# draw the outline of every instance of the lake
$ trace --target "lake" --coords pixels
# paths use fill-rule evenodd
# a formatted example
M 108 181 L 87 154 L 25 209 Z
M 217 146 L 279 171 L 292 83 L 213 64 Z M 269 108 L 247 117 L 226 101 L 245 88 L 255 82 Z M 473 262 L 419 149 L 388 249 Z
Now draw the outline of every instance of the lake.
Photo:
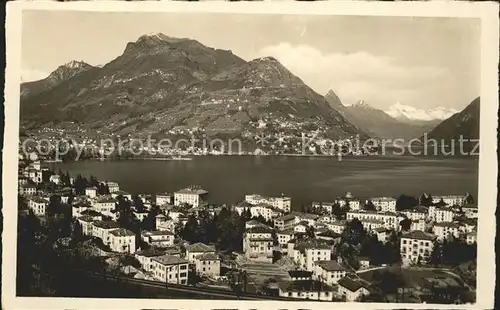
M 309 204 L 314 201 L 331 201 L 349 191 L 356 197 L 391 196 L 396 198 L 402 194 L 417 196 L 424 192 L 436 195 L 471 193 L 476 198 L 478 187 L 478 157 L 470 158 L 393 156 L 355 157 L 345 157 L 340 161 L 334 157 L 241 156 L 198 156 L 189 161 L 121 160 L 111 161 L 85 161 L 50 164 L 57 172 L 59 168 L 70 173 L 73 177 L 79 174 L 86 176 L 93 175 L 102 180 L 118 182 L 121 190 L 133 193 L 151 193 L 170 192 L 192 185 L 199 185 L 209 191 L 209 202 L 217 204 L 234 203 L 244 200 L 245 194 L 255 193 L 273 196 L 284 194 L 291 197 L 293 209 L 300 209 L 302 204 Z

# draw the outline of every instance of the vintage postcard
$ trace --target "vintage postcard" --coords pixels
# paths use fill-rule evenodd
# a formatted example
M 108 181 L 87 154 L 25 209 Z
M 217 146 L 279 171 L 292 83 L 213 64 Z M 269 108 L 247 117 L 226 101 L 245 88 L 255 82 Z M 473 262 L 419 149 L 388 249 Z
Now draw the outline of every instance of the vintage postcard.
M 499 28 L 497 3 L 471 3 L 289 2 L 211 3 L 163 2 L 8 2 L 6 29 L 5 142 L 3 152 L 3 218 L 2 303 L 6 309 L 213 309 L 225 308 L 275 309 L 493 309 L 495 278 L 494 250 L 496 197 Z

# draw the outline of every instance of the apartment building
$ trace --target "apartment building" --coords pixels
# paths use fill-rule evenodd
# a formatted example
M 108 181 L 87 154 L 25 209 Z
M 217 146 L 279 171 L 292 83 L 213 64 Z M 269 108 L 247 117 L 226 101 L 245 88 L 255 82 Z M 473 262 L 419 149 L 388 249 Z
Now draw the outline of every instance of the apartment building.
M 186 250 L 186 257 L 188 260 L 190 264 L 195 264 L 196 260 L 194 259 L 198 256 L 206 254 L 216 254 L 214 246 L 210 246 L 200 242 L 197 243 L 191 244 L 185 246 Z
M 321 260 L 330 260 L 331 256 L 332 250 L 331 246 L 325 243 L 321 242 L 306 242 L 300 242 L 294 245 L 294 259 L 295 261 L 301 269 L 313 272 L 314 268 L 314 262 Z
M 276 235 L 277 235 L 278 242 L 281 248 L 282 252 L 286 252 L 285 253 L 289 250 L 288 249 L 287 245 L 289 241 L 293 239 L 294 234 L 294 230 L 289 228 L 289 229 L 284 230 L 280 231 L 277 231 Z
M 333 210 L 334 206 L 336 206 L 337 205 L 333 202 L 313 202 L 312 205 L 312 207 L 317 209 L 321 209 L 325 210 L 328 214 L 331 214 Z
M 467 196 L 468 195 L 446 195 L 444 196 L 437 196 L 433 197 L 432 201 L 433 203 L 437 203 L 441 201 L 441 200 L 445 203 L 450 206 L 454 206 L 456 205 L 460 206 L 464 204 L 466 200 Z
M 452 222 L 454 214 L 452 209 L 447 207 L 443 207 L 431 206 L 428 209 L 428 218 L 433 221 L 436 222 Z
M 155 200 L 156 205 L 160 206 L 163 205 L 169 205 L 173 203 L 172 195 L 169 193 L 160 193 L 162 194 L 157 194 Z
M 337 284 L 339 280 L 346 276 L 347 271 L 344 267 L 340 266 L 338 262 L 334 260 L 323 260 L 314 262 L 313 275 L 313 279 L 317 280 L 326 284 L 331 285 Z
M 420 220 L 412 221 L 410 227 L 410 231 L 418 230 L 419 231 L 425 231 L 426 229 L 426 224 L 425 220 L 421 219 Z
M 141 232 L 141 239 L 145 242 L 153 246 L 160 247 L 166 247 L 173 246 L 175 237 L 173 232 L 166 230 L 162 231 L 160 230 L 158 231 L 145 231 Z
M 268 263 L 272 263 L 273 255 L 273 245 L 272 230 L 269 228 L 261 226 L 257 226 L 246 230 L 244 234 L 243 241 L 243 250 L 245 254 L 245 257 L 251 260 L 264 262 Z
M 175 256 L 167 255 L 152 258 L 152 266 L 151 270 L 154 278 L 160 281 L 168 283 L 181 284 L 187 285 L 188 275 L 188 262 L 186 259 Z
M 438 240 L 443 241 L 441 240 L 452 238 L 458 238 L 460 235 L 460 227 L 458 224 L 451 222 L 436 222 L 433 227 L 433 231 L 434 235 L 436 235 Z
M 92 201 L 92 205 L 95 210 L 107 216 L 113 217 L 114 215 L 113 211 L 117 208 L 116 207 L 117 200 L 113 198 L 110 196 L 102 196 Z
M 115 182 L 106 182 L 106 184 L 108 188 L 110 193 L 118 192 L 120 190 L 119 188 L 119 184 Z
M 291 214 L 287 214 L 274 219 L 274 225 L 277 229 L 284 230 L 291 228 L 296 224 L 295 217 L 296 219 L 295 215 Z
M 35 184 L 31 184 L 27 183 L 21 186 L 20 187 L 20 194 L 23 195 L 35 195 L 37 192 L 37 187 Z
M 157 249 L 158 248 L 149 248 L 149 249 L 138 251 L 134 253 L 135 258 L 140 262 L 142 267 L 146 272 L 150 272 L 154 270 L 153 263 L 154 265 L 153 260 L 155 257 L 159 257 L 165 255 L 165 251 Z
M 344 296 L 347 302 L 351 302 L 355 301 L 363 295 L 369 295 L 368 285 L 360 280 L 350 278 L 350 277 L 346 276 L 338 281 L 338 291 L 339 295 Z
M 195 208 L 199 207 L 201 203 L 205 200 L 208 195 L 208 191 L 198 187 L 191 187 L 187 188 L 174 192 L 174 205 L 178 206 L 184 204 L 190 205 Z
M 346 215 L 347 220 L 350 221 L 355 218 L 361 221 L 368 219 L 375 220 L 380 220 L 384 222 L 384 227 L 390 229 L 399 230 L 400 226 L 399 224 L 403 217 L 395 213 L 391 212 L 387 212 L 365 211 L 349 211 Z
M 220 276 L 220 258 L 216 254 L 210 253 L 199 255 L 195 257 L 195 268 L 196 272 L 200 275 L 204 275 L 214 277 Z
M 136 250 L 136 238 L 135 234 L 131 231 L 124 228 L 120 228 L 113 230 L 109 231 L 109 235 L 110 239 L 109 245 L 112 251 L 122 253 L 126 253 L 133 254 Z
M 121 227 L 119 225 L 117 222 L 111 221 L 96 221 L 92 223 L 92 236 L 99 238 L 102 240 L 103 244 L 110 246 L 111 241 L 110 232 Z
M 284 297 L 309 300 L 312 301 L 316 300 L 321 301 L 333 301 L 334 289 L 330 286 L 321 282 L 313 280 L 301 280 L 303 281 L 279 282 L 279 296 Z
M 345 229 L 346 225 L 346 221 L 335 221 L 327 223 L 326 222 L 326 227 L 330 230 L 334 231 L 336 233 L 341 234 Z
M 396 212 L 396 199 L 391 197 L 375 197 L 370 199 L 370 200 L 377 209 L 378 210 L 382 212 Z
M 245 201 L 253 205 L 263 204 L 267 204 L 273 206 L 273 207 L 278 209 L 285 213 L 290 212 L 291 208 L 291 199 L 292 198 L 283 196 L 277 197 L 268 197 L 257 194 L 252 194 L 248 195 L 245 195 Z
M 403 264 L 406 265 L 419 262 L 422 263 L 426 263 L 431 253 L 434 246 L 434 241 L 438 238 L 434 235 L 420 231 L 412 231 L 401 236 L 400 252 Z
M 28 208 L 32 211 L 34 215 L 39 216 L 45 216 L 47 211 L 48 201 L 45 199 L 41 197 L 37 196 L 32 196 L 28 201 Z
M 85 189 L 85 195 L 89 197 L 90 198 L 95 198 L 97 195 L 97 188 L 95 187 L 89 187 Z

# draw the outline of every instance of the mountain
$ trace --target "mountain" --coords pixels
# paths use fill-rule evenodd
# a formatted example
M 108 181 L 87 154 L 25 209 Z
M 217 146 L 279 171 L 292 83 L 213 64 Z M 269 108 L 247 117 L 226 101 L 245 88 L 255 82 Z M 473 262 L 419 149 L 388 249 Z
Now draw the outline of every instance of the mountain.
M 85 71 L 89 70 L 94 67 L 82 61 L 72 61 L 59 67 L 50 74 L 47 78 L 37 81 L 29 82 L 21 84 L 21 97 L 24 98 L 46 91 L 54 87 L 78 74 Z
M 358 129 L 350 123 L 321 96 L 308 87 L 301 79 L 294 75 L 275 59 L 270 57 L 259 58 L 248 62 L 228 51 L 208 47 L 195 40 L 169 37 L 163 34 L 142 35 L 137 41 L 128 43 L 120 56 L 103 66 L 83 71 L 47 90 L 34 95 L 21 98 L 21 120 L 24 127 L 34 129 L 49 125 L 67 126 L 102 133 L 145 135 L 150 134 L 165 135 L 186 129 L 202 128 L 211 133 L 241 134 L 249 129 L 251 123 L 263 118 L 271 119 L 284 124 L 290 121 L 295 129 L 307 123 L 326 128 L 331 136 L 340 137 L 352 136 L 358 133 Z
M 350 122 L 366 133 L 370 136 L 374 137 L 390 139 L 409 139 L 419 137 L 434 128 L 435 124 L 421 123 L 405 123 L 394 118 L 382 110 L 374 108 L 362 100 L 350 106 L 344 106 L 336 94 L 330 90 L 325 96 L 325 98 L 333 108 L 335 108 Z
M 427 136 L 428 139 L 435 139 L 443 141 L 449 141 L 453 139 L 458 140 L 462 136 L 466 139 L 479 139 L 479 126 L 480 122 L 479 118 L 480 114 L 480 96 L 471 102 L 466 108 L 460 112 L 455 114 L 442 122 L 433 129 Z
M 405 122 L 418 121 L 422 121 L 443 120 L 458 112 L 457 110 L 449 108 L 442 107 L 438 107 L 434 109 L 425 110 L 416 108 L 408 105 L 404 105 L 398 102 L 390 107 L 386 112 L 389 115 L 397 119 Z

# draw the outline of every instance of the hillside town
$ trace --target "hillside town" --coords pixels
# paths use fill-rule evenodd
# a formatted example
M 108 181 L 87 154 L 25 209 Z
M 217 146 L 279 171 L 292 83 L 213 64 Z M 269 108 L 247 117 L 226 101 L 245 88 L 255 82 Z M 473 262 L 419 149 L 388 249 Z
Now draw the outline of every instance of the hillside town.
M 478 206 L 471 194 L 436 196 L 424 193 L 416 197 L 402 195 L 398 197 L 357 197 L 352 193 L 345 193 L 331 201 L 316 201 L 299 209 L 283 192 L 270 197 L 250 192 L 232 205 L 213 205 L 208 202 L 209 192 L 199 185 L 170 192 L 150 194 L 124 192 L 116 181 L 98 180 L 93 176 L 71 175 L 64 171 L 54 172 L 35 156 L 19 160 L 19 240 L 23 245 L 19 250 L 26 264 L 36 264 L 37 251 L 52 251 L 77 268 L 164 283 L 197 287 L 209 287 L 226 291 L 243 292 L 301 300 L 332 301 L 367 301 L 455 303 L 470 303 L 475 301 Z

